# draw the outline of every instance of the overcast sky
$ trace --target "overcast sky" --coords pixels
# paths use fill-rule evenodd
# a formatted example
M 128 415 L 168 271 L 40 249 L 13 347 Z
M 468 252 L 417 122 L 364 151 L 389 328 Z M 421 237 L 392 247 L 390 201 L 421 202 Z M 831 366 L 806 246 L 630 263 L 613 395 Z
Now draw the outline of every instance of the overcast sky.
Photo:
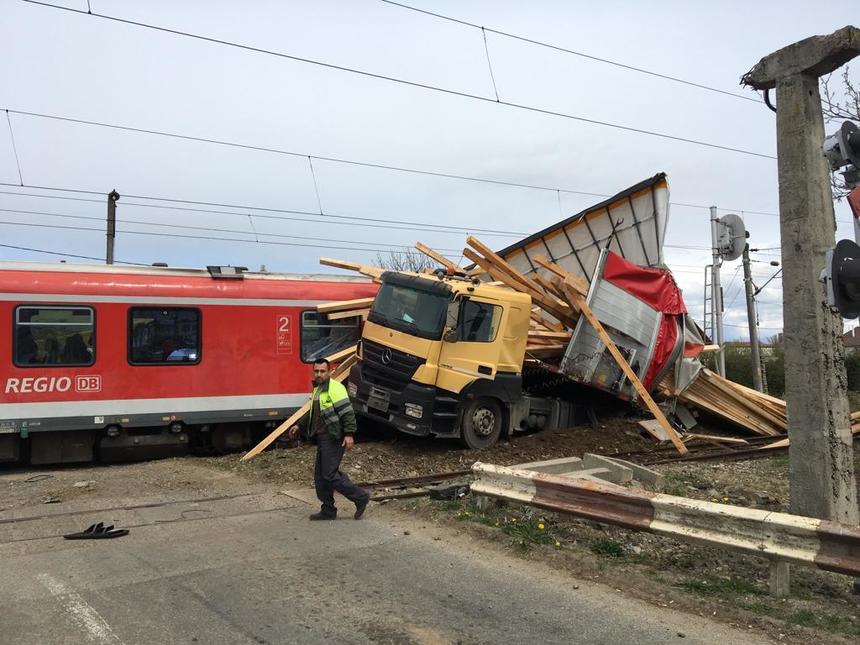
M 309 154 L 611 195 L 660 171 L 668 172 L 672 202 L 665 254 L 695 318 L 701 321 L 703 267 L 709 260 L 708 210 L 679 204 L 713 205 L 745 217 L 752 246 L 770 249 L 756 255 L 755 279 L 760 285 L 776 270 L 767 263 L 779 259 L 779 219 L 772 215 L 778 208 L 776 161 L 463 98 L 13 0 L 1 0 L 0 107 L 171 132 Z M 394 230 L 317 216 L 302 221 L 265 218 L 267 207 L 341 215 L 530 233 L 586 208 L 601 198 L 565 193 L 552 192 L 446 179 L 314 160 L 319 203 L 307 159 L 11 114 L 11 122 L 24 184 L 238 205 L 229 215 L 132 206 L 142 202 L 125 196 L 118 204 L 117 260 L 187 266 L 230 264 L 292 272 L 320 272 L 317 259 L 323 255 L 370 262 L 378 249 L 408 246 L 418 240 L 440 249 L 462 249 L 465 233 Z M 755 98 L 737 84 L 741 75 L 767 53 L 807 36 L 831 32 L 856 18 L 857 0 L 693 3 L 448 1 L 408 0 L 408 4 L 497 29 Z M 481 31 L 373 0 L 255 2 L 91 0 L 92 11 L 478 95 L 494 97 Z M 499 94 L 502 100 L 775 156 L 775 116 L 762 104 L 691 87 L 488 33 L 487 44 Z M 104 255 L 103 221 L 0 211 L 0 238 L 4 244 L 99 257 Z M 0 186 L 0 200 L 0 209 L 104 218 L 104 203 L 40 198 L 32 195 L 88 196 Z M 747 337 L 740 261 L 724 265 L 727 337 Z M 759 296 L 763 338 L 781 330 L 781 282 L 776 278 Z M 0 122 L 0 182 L 19 183 L 8 125 Z M 58 257 L 0 247 L 0 258 L 57 261 Z M 838 237 L 853 237 L 848 207 L 837 205 Z M 244 239 L 240 242 L 134 235 L 130 231 Z M 494 247 L 506 246 L 517 237 L 477 234 Z M 97 229 L 83 231 L 8 224 L 12 222 Z M 56 4 L 86 10 L 86 0 L 60 1 Z M 285 242 L 349 248 L 288 247 Z

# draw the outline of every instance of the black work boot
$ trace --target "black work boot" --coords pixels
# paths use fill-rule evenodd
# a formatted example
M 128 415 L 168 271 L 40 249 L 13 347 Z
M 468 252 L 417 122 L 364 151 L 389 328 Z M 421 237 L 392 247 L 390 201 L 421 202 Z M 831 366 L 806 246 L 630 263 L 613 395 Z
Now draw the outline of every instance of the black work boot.
M 309 516 L 309 520 L 313 521 L 328 520 L 336 520 L 336 515 L 329 514 L 321 512 L 317 512 Z
M 369 497 L 368 497 L 356 503 L 356 510 L 354 515 L 354 519 L 357 520 L 361 519 L 370 501 Z

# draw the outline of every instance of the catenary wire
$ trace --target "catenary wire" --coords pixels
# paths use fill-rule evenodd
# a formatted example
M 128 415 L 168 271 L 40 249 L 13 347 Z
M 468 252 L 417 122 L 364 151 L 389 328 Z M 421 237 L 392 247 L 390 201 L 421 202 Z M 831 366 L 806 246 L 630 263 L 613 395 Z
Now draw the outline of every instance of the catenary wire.
M 458 180 L 545 191 L 558 192 L 583 196 L 607 198 L 613 194 L 587 191 L 471 176 L 446 172 L 420 169 L 320 155 L 312 155 L 302 152 L 230 141 L 208 137 L 202 137 L 174 132 L 137 127 L 52 114 L 8 108 L 0 108 L 9 113 L 32 117 L 143 134 L 171 138 L 199 143 L 205 143 L 248 150 L 349 165 Z M 737 208 L 721 207 L 720 210 L 737 212 L 743 214 L 779 217 L 779 213 Z M 671 206 L 708 210 L 712 206 L 680 202 L 669 202 Z
M 402 249 L 408 245 L 401 245 L 376 242 L 367 242 L 355 240 L 346 240 L 326 238 L 259 232 L 255 230 L 247 231 L 232 229 L 217 228 L 210 226 L 198 226 L 130 219 L 123 217 L 118 217 L 116 222 L 130 224 L 177 229 L 197 230 L 256 236 L 327 242 L 341 244 L 379 245 L 396 249 Z M 92 216 L 16 209 L 0 208 L 0 212 L 82 220 L 99 221 L 104 221 L 104 217 L 98 217 Z M 440 248 L 437 250 L 452 253 L 460 252 L 461 249 L 445 248 Z
M 383 3 L 443 20 L 480 30 L 541 47 L 591 60 L 670 81 L 752 102 L 758 103 L 759 99 L 680 78 L 589 54 L 520 35 L 488 27 L 460 19 L 412 6 L 392 0 L 379 0 Z
M 105 258 L 92 256 L 76 254 L 36 248 L 1 243 L 0 247 L 37 253 L 64 257 L 93 260 L 102 262 Z M 138 263 L 119 260 L 115 260 L 115 263 L 139 266 L 149 266 L 142 263 Z
M 399 251 L 391 249 L 369 248 L 362 248 L 328 245 L 283 242 L 224 237 L 152 232 L 118 229 L 115 233 L 120 234 L 185 239 L 244 243 L 296 247 L 360 252 L 365 253 L 392 253 L 400 255 L 413 253 L 413 251 Z M 30 222 L 22 222 L 0 221 L 0 225 L 37 228 L 104 233 L 104 228 L 81 227 L 53 224 L 42 224 Z
M 337 219 L 344 225 L 350 225 L 349 220 L 364 222 L 371 222 L 367 227 L 395 230 L 410 230 L 426 232 L 443 232 L 460 234 L 464 232 L 495 236 L 524 237 L 528 235 L 524 232 L 451 226 L 401 220 L 342 215 L 327 213 L 326 217 Z M 211 211 L 204 209 L 195 209 L 172 206 L 156 206 L 159 208 L 197 212 L 209 212 L 219 214 L 232 214 L 245 217 L 248 210 L 254 211 L 254 217 L 302 221 L 319 221 L 300 218 L 274 217 L 263 215 L 259 211 L 312 216 L 316 218 L 320 216 L 317 212 L 247 205 L 173 198 L 145 195 L 125 195 L 126 199 L 136 199 L 225 208 L 242 209 L 243 213 L 230 213 L 223 211 Z M 8 182 L 0 182 L 0 186 L 16 188 L 22 187 L 30 189 L 103 196 L 104 192 L 95 190 L 26 184 L 22 186 Z M 82 198 L 39 195 L 6 191 L 0 191 L 1 194 L 24 195 L 35 197 L 63 199 L 78 201 L 88 201 Z M 669 248 L 707 250 L 707 247 L 698 248 L 691 245 L 664 245 Z M 419 225 L 415 227 L 386 225 L 380 227 L 372 222 L 389 222 L 408 225 Z M 143 207 L 150 206 L 125 201 L 124 205 Z
M 357 75 L 452 96 L 500 105 L 519 110 L 630 132 L 766 159 L 775 160 L 776 156 L 745 149 L 614 123 L 535 106 L 508 101 L 424 83 L 308 58 L 185 31 L 99 13 L 90 13 L 82 10 L 35 0 L 21 0 L 26 3 L 143 28 L 261 54 L 269 55 L 302 63 Z

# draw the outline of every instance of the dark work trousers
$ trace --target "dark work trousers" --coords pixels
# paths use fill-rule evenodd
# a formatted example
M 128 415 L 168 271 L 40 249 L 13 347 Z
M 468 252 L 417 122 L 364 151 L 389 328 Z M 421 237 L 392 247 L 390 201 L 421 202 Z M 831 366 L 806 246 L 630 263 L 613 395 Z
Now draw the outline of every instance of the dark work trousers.
M 334 440 L 326 436 L 317 436 L 318 446 L 316 456 L 314 478 L 317 498 L 322 502 L 321 512 L 325 515 L 335 516 L 337 512 L 334 500 L 334 491 L 338 492 L 354 503 L 361 503 L 369 498 L 369 492 L 355 485 L 346 474 L 340 471 L 340 464 L 345 450 L 342 444 L 342 440 Z

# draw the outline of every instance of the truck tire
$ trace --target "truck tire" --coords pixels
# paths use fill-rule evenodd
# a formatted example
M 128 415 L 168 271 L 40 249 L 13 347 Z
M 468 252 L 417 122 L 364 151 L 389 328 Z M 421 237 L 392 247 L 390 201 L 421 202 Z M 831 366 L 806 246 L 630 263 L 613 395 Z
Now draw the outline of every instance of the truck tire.
M 470 402 L 464 407 L 461 419 L 461 441 L 470 449 L 482 449 L 494 445 L 500 437 L 503 423 L 503 412 L 501 404 L 494 398 L 479 398 Z

